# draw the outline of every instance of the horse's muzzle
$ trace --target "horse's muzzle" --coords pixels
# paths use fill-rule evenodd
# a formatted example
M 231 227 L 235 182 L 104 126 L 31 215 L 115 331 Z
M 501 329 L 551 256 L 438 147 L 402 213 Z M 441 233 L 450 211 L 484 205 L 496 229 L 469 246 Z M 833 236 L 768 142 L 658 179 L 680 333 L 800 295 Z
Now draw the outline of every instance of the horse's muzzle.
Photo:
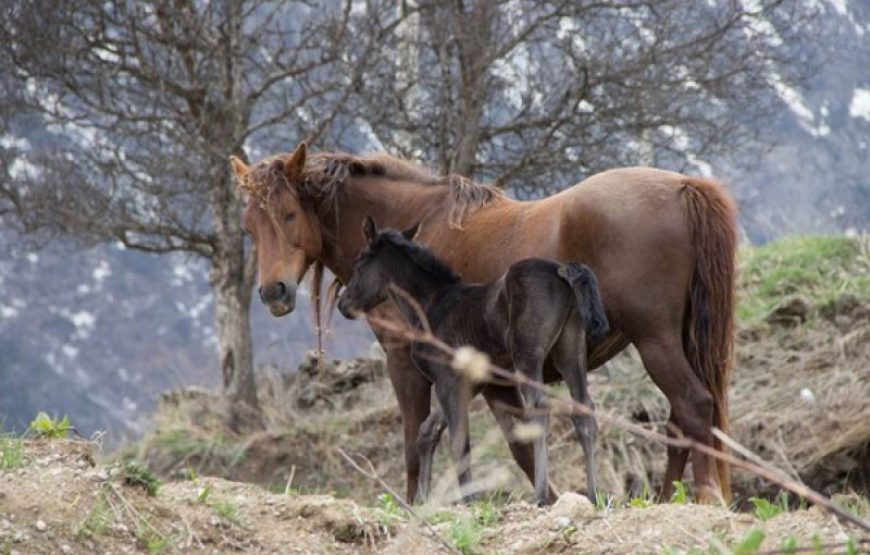
M 343 295 L 339 300 L 337 307 L 339 311 L 346 319 L 355 320 L 359 313 L 351 308 L 350 304 Z
M 295 309 L 296 297 L 296 284 L 282 281 L 277 281 L 260 288 L 259 292 L 261 300 L 269 309 L 273 316 L 278 317 L 283 316 L 291 312 Z

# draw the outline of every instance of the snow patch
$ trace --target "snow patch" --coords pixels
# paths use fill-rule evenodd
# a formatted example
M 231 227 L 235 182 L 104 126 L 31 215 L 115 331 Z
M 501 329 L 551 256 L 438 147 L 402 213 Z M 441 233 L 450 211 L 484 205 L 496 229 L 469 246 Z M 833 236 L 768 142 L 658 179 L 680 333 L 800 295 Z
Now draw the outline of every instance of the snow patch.
M 0 318 L 8 319 L 16 317 L 19 313 L 19 310 L 14 307 L 0 304 Z
M 99 266 L 93 270 L 93 279 L 99 283 L 100 283 L 112 274 L 111 268 L 106 260 L 101 260 Z
M 71 345 L 62 345 L 62 351 L 64 355 L 73 360 L 78 355 L 79 349 Z
M 855 88 L 849 106 L 849 115 L 855 118 L 859 118 L 870 121 L 870 89 Z
M 32 264 L 34 264 L 38 263 L 39 259 L 39 255 L 37 253 L 33 253 L 31 252 L 26 255 L 27 260 Z
M 769 83 L 774 87 L 778 94 L 797 118 L 799 125 L 813 137 L 822 137 L 830 134 L 831 128 L 823 118 L 817 125 L 816 122 L 816 117 L 813 111 L 809 108 L 800 92 L 784 82 L 778 74 L 773 74 L 768 77 Z
M 31 144 L 28 139 L 19 137 L 9 134 L 0 137 L 0 147 L 6 149 L 31 150 Z

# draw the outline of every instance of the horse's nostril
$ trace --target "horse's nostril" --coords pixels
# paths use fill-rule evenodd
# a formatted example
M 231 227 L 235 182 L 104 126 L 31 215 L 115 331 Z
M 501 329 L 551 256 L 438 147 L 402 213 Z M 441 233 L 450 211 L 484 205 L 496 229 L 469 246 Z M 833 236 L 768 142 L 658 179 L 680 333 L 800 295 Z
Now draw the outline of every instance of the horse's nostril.
M 285 301 L 289 291 L 288 287 L 284 282 L 278 281 L 260 288 L 260 294 L 261 300 L 265 303 L 269 303 L 277 301 Z

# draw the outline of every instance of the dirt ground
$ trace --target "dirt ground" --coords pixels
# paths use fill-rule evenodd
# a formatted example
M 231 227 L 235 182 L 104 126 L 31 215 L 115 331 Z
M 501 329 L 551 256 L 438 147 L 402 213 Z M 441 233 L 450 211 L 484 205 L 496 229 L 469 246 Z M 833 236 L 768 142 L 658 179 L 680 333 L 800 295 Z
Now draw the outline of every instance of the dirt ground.
M 816 508 L 786 512 L 766 521 L 721 507 L 684 504 L 668 504 L 613 509 L 597 508 L 577 494 L 566 494 L 552 508 L 542 509 L 523 502 L 445 507 L 418 507 L 419 521 L 387 501 L 378 507 L 365 507 L 353 501 L 330 496 L 270 492 L 256 485 L 205 477 L 161 484 L 153 498 L 138 484 L 128 483 L 120 467 L 95 464 L 94 444 L 65 440 L 24 440 L 23 467 L 0 471 L 0 553 L 17 554 L 96 553 L 369 553 L 426 554 L 462 551 L 469 553 L 681 553 L 694 548 L 715 553 L 741 552 L 749 538 L 763 534 L 762 543 L 745 554 L 778 549 L 785 545 L 816 548 L 822 553 L 844 552 L 843 544 L 851 539 L 859 549 L 868 549 L 870 538 Z

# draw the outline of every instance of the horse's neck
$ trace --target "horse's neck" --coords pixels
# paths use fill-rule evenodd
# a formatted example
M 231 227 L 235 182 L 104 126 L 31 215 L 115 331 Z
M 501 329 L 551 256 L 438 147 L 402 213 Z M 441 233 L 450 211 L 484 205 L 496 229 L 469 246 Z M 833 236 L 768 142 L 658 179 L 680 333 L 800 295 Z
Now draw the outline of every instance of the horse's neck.
M 334 221 L 330 223 L 331 233 L 324 233 L 323 262 L 344 284 L 349 281 L 353 262 L 365 246 L 362 231 L 362 223 L 366 215 L 371 216 L 379 228 L 406 229 L 425 219 L 436 211 L 441 211 L 447 206 L 449 191 L 446 186 L 423 185 L 397 180 L 369 178 L 349 180 L 344 190 L 340 194 L 335 208 Z
M 428 317 L 432 306 L 437 303 L 437 299 L 457 285 L 458 284 L 436 280 L 424 272 L 412 271 L 396 276 L 394 283 L 401 291 L 390 290 L 390 297 L 399 309 L 406 321 L 415 326 L 419 325 L 421 317 Z

